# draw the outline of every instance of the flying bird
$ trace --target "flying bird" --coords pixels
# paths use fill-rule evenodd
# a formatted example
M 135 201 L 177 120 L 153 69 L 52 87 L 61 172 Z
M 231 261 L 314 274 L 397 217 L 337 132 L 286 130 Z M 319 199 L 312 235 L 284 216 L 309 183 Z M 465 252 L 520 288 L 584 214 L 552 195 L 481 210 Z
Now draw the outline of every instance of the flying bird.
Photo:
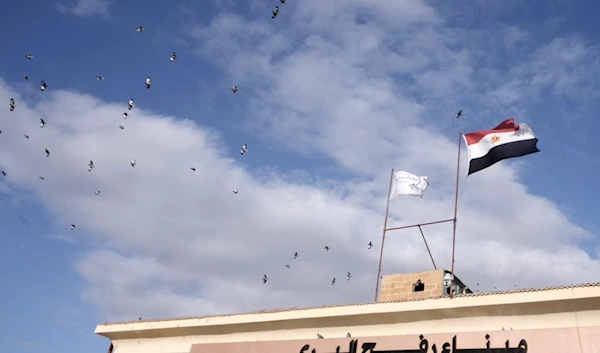
M 128 109 L 131 110 L 134 106 L 134 100 L 131 98 L 128 103 Z
M 127 111 L 126 113 L 125 111 L 123 114 L 124 119 L 127 119 L 128 115 Z
M 280 3 L 285 4 L 285 1 L 287 0 L 280 0 Z
M 284 266 L 289 269 L 291 267 L 289 266 L 291 265 L 287 264 Z
M 24 137 L 28 139 L 29 139 L 29 136 L 26 134 L 24 134 Z
M 43 128 L 46 124 L 45 120 L 44 119 L 40 119 L 40 127 Z
M 334 285 L 336 281 L 336 280 L 335 276 L 332 280 L 331 285 Z
M 298 252 L 295 252 L 294 255 L 293 259 L 294 258 L 295 260 L 298 256 Z
M 123 127 L 125 126 L 121 125 L 118 127 L 122 130 L 125 128 Z
M 42 176 L 40 176 L 38 177 L 42 180 L 44 180 L 46 179 Z
M 352 277 L 351 273 L 349 272 L 347 272 L 346 279 L 349 281 Z
M 29 60 L 33 59 L 33 56 L 30 54 L 26 54 L 25 57 Z
M 456 117 L 457 119 L 461 117 L 463 114 L 462 115 L 462 110 L 459 110 Z
M 323 248 L 327 251 L 329 251 L 330 248 L 327 246 L 326 246 Z
M 177 56 L 175 52 L 172 52 L 171 56 L 170 57 L 170 61 L 173 62 L 176 60 L 177 60 Z
M 42 80 L 40 86 L 41 91 L 46 91 L 44 90 L 48 87 L 47 86 L 46 82 Z
M 193 171 L 196 171 L 196 168 L 193 167 L 189 168 Z
M 130 163 L 132 167 L 135 167 L 137 163 L 136 164 L 136 160 L 131 160 Z
M 100 195 L 100 191 L 98 190 L 99 191 L 95 191 L 94 194 L 98 196 Z
M 371 249 L 373 246 L 372 242 L 369 242 L 368 245 L 368 249 Z
M 46 157 L 49 157 L 50 153 L 51 152 L 47 149 L 45 149 L 45 153 Z
M 277 16 L 279 11 L 279 7 L 277 6 L 275 6 L 274 10 L 272 12 L 272 19 L 273 19 Z
M 264 273 L 263 279 L 263 283 L 267 283 L 268 279 L 267 275 L 265 274 Z
M 12 97 L 9 102 L 9 109 L 11 112 L 14 111 L 15 107 L 15 101 Z
M 248 148 L 247 144 L 245 144 L 241 147 L 240 151 L 240 155 L 241 154 L 243 155 L 246 151 L 247 153 Z
M 147 77 L 145 81 L 146 88 L 148 89 L 150 88 L 152 83 L 151 82 L 151 78 L 149 77 Z
M 77 227 L 73 224 L 71 224 L 70 229 L 73 230 Z
M 104 80 L 104 77 L 100 75 L 98 75 L 96 76 L 97 80 L 102 81 L 100 80 Z
M 23 77 L 25 80 L 29 80 L 27 79 L 29 78 L 27 74 L 24 74 Z
M 4 176 L 6 176 L 6 172 L 4 171 L 0 171 L 0 173 Z
M 233 85 L 231 89 L 234 94 L 238 91 L 238 89 L 236 85 Z
M 136 29 L 137 32 L 140 33 L 144 31 L 144 28 L 142 26 L 138 26 Z
M 95 166 L 92 160 L 91 159 L 88 165 L 88 170 L 90 173 Z
M 233 189 L 233 193 L 236 194 L 238 194 L 239 190 L 238 192 L 238 189 Z

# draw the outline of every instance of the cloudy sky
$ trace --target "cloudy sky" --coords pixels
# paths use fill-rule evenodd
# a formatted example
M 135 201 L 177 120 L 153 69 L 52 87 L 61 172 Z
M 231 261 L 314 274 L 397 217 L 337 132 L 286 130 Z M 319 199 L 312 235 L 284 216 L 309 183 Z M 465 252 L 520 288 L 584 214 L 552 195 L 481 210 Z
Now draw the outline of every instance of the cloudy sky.
M 466 179 L 466 149 L 462 146 L 456 274 L 473 289 L 486 290 L 598 281 L 600 272 L 596 176 L 600 166 L 595 140 L 599 125 L 600 31 L 589 2 L 563 1 L 472 0 L 468 1 L 374 0 L 288 0 L 275 20 L 270 16 L 275 0 L 179 2 L 86 0 L 55 2 L 31 0 L 7 4 L 0 13 L 2 52 L 0 56 L 0 169 L 7 173 L 0 177 L 0 257 L 3 288 L 0 293 L 0 328 L 9 338 L 6 346 L 13 351 L 59 352 L 105 350 L 108 342 L 92 333 L 98 321 L 234 312 L 283 307 L 373 300 L 390 168 L 428 176 L 431 184 L 423 198 L 399 197 L 391 203 L 389 227 L 452 218 L 458 133 L 490 128 L 509 117 L 529 124 L 538 137 L 541 153 L 497 164 Z M 433 268 L 417 228 L 387 233 L 383 274 L 427 270 Z M 438 267 L 450 267 L 452 223 L 423 228 Z M 122 116 L 131 97 L 136 104 L 126 121 Z M 17 101 L 14 112 L 7 108 L 10 97 Z M 145 89 L 145 77 L 152 76 L 152 89 Z M 38 89 L 41 79 L 49 84 L 45 93 Z M 241 157 L 239 148 L 248 143 L 249 151 Z M 86 170 L 90 159 L 97 165 L 91 173 Z M 168 61 L 174 50 L 179 59 Z M 240 87 L 234 96 L 229 87 Z M 349 270 L 353 280 L 343 279 Z

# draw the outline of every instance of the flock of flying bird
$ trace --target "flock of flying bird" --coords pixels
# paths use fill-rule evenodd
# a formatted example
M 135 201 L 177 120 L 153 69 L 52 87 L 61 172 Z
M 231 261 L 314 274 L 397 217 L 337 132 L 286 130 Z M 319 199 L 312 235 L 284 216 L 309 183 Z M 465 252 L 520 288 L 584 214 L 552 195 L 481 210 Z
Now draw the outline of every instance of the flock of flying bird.
M 14 111 L 17 105 L 15 99 L 11 98 L 9 102 L 9 111 Z M 147 89 L 151 89 L 152 83 L 151 76 L 145 79 L 145 85 Z M 240 154 L 243 155 L 248 152 L 248 144 L 243 144 L 240 149 Z M 279 6 L 275 6 L 272 12 L 272 19 L 276 18 L 279 13 Z M 128 102 L 128 111 L 131 111 L 135 105 L 134 99 L 130 98 Z M 42 80 L 40 84 L 40 89 L 43 93 L 48 87 L 47 83 Z M 90 159 L 88 166 L 88 171 L 91 172 L 95 167 L 94 162 Z M 173 51 L 169 58 L 170 62 L 173 62 L 177 60 L 177 55 Z M 234 94 L 238 92 L 238 88 L 237 85 L 232 85 L 231 90 Z M 144 27 L 140 26 L 136 28 L 137 33 L 142 33 L 144 31 Z M 33 60 L 33 55 L 27 53 L 24 57 L 28 60 Z M 40 118 L 40 127 L 43 128 L 46 124 L 45 120 Z M 52 153 L 47 149 L 45 149 L 45 155 L 48 159 Z M 345 278 L 349 281 L 352 277 L 352 274 L 348 271 Z M 263 276 L 263 283 L 267 283 L 269 279 L 265 273 Z M 103 81 L 104 77 L 98 74 L 95 78 L 99 81 Z M 135 159 L 130 161 L 131 167 L 135 167 L 137 163 Z M 123 118 L 127 119 L 129 115 L 126 110 L 123 114 Z M 71 224 L 70 228 L 73 232 L 76 228 L 76 224 Z M 374 245 L 370 241 L 367 246 L 370 250 Z M 298 252 L 294 252 L 293 259 L 298 259 Z M 330 281 L 333 286 L 336 282 L 336 278 L 335 277 Z M 23 78 L 26 80 L 30 79 L 28 75 L 24 73 Z M 238 194 L 240 190 L 236 189 L 232 189 L 234 194 Z M 96 190 L 94 194 L 100 197 L 100 191 Z M 8 175 L 4 170 L 0 171 L 3 176 Z M 327 251 L 331 250 L 328 245 L 323 248 Z M 121 125 L 118 126 L 122 131 L 125 127 Z M 285 0 L 279 0 L 281 4 L 285 4 Z M 285 268 L 291 268 L 290 264 L 286 264 Z M 196 171 L 196 168 L 191 167 L 191 171 Z M 41 181 L 45 179 L 43 176 L 40 176 Z M 29 139 L 29 136 L 25 134 L 24 137 Z M 2 132 L 0 129 L 0 135 Z
M 352 274 L 348 271 L 346 275 L 346 280 L 348 281 L 352 278 Z M 267 275 L 265 273 L 263 276 L 263 283 L 265 283 L 266 284 L 269 279 Z M 296 252 L 292 255 L 294 260 L 298 258 L 298 252 Z M 368 249 L 370 250 L 373 246 L 372 242 L 369 242 L 367 246 Z M 336 277 L 334 277 L 331 282 L 331 285 L 335 285 L 336 281 Z M 326 245 L 323 249 L 328 252 L 330 249 L 330 247 Z M 287 268 L 291 268 L 290 264 L 286 264 L 285 267 Z

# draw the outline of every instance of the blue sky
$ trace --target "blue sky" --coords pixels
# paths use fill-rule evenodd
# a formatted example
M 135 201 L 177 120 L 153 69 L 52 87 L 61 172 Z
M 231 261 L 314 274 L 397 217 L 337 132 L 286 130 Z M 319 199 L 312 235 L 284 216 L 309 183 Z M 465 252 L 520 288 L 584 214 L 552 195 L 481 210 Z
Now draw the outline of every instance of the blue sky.
M 60 3 L 33 0 L 6 4 L 1 12 L 0 101 L 17 100 L 16 111 L 0 114 L 0 168 L 9 174 L 0 181 L 2 290 L 0 329 L 8 336 L 8 350 L 46 352 L 106 349 L 109 341 L 92 333 L 98 321 L 160 316 L 191 315 L 290 306 L 372 300 L 389 172 L 391 167 L 429 176 L 432 183 L 423 199 L 399 198 L 391 206 L 390 226 L 451 218 L 457 133 L 490 128 L 510 116 L 531 126 L 538 138 L 541 153 L 502 163 L 460 181 L 464 191 L 459 212 L 457 274 L 466 283 L 481 283 L 480 290 L 595 281 L 600 268 L 596 206 L 600 191 L 595 187 L 600 161 L 594 145 L 599 125 L 600 28 L 594 15 L 600 6 L 591 1 L 452 1 L 393 2 L 361 0 L 287 1 L 274 21 L 269 17 L 273 4 L 262 0 L 190 2 L 80 0 Z M 393 233 L 386 242 L 384 273 L 427 270 L 429 260 L 417 230 Z M 437 264 L 449 267 L 451 225 L 425 228 Z M 353 273 L 352 281 L 330 286 L 331 277 L 343 278 L 347 270 Z M 131 97 L 137 102 L 127 121 L 120 117 Z M 302 254 L 291 270 L 285 268 L 295 250 Z M 91 174 L 85 169 L 90 158 L 98 165 Z M 150 75 L 154 85 L 148 91 L 142 82 Z M 40 79 L 48 82 L 48 91 L 39 92 Z M 250 151 L 242 157 L 238 149 L 246 142 Z M 270 274 L 269 286 L 262 285 L 262 273 Z M 175 50 L 179 59 L 171 64 L 167 58 Z M 460 108 L 465 114 L 459 121 L 453 117 Z M 53 151 L 49 159 L 43 156 L 44 147 Z M 139 161 L 134 170 L 127 163 L 132 159 Z M 233 84 L 240 86 L 236 95 L 229 90 Z M 40 117 L 49 124 L 39 129 Z M 467 163 L 463 146 L 462 167 Z M 376 246 L 366 251 L 369 240 Z M 325 255 L 323 245 L 333 248 Z

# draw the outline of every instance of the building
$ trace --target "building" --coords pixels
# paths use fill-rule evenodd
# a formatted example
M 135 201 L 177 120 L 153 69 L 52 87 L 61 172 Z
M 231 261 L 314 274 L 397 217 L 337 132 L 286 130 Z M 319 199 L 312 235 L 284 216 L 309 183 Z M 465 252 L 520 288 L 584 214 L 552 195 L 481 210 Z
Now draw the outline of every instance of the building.
M 455 277 L 452 284 L 457 294 L 450 297 L 443 279 L 450 273 L 444 269 L 425 272 L 383 276 L 379 302 L 271 310 L 247 313 L 98 324 L 95 332 L 110 339 L 109 353 L 329 353 L 404 353 L 409 352 L 456 353 L 464 350 L 470 353 L 482 352 L 559 353 L 600 353 L 600 283 L 480 293 L 473 293 Z

